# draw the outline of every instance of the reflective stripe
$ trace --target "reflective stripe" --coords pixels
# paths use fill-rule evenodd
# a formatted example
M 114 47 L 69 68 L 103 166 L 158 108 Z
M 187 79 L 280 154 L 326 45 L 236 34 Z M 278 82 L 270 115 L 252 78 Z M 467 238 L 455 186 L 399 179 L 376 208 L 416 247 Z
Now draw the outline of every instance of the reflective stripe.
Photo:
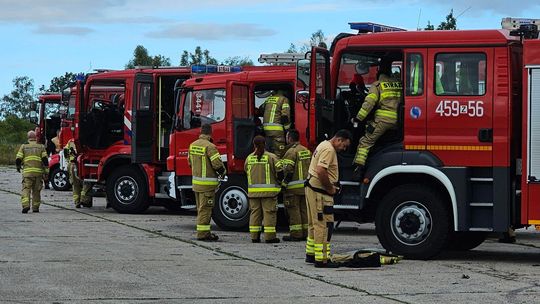
M 307 239 L 306 246 L 306 254 L 311 255 L 315 254 L 314 253 L 313 243 L 313 239 L 312 239 L 308 237 Z
M 390 118 L 397 119 L 397 113 L 393 111 L 378 109 L 375 114 L 377 116 L 386 117 Z
M 289 104 L 287 103 L 283 103 L 282 106 L 282 108 L 290 108 Z
M 290 165 L 294 166 L 295 164 L 295 162 L 291 160 L 287 159 L 282 159 L 281 161 L 283 164 Z
M 248 187 L 248 193 L 252 193 L 269 192 L 280 192 L 281 188 L 275 187 L 277 188 L 269 188 L 271 187 L 265 188 L 253 188 L 249 186 Z
M 210 231 L 211 229 L 211 225 L 197 225 L 196 228 L 197 231 L 206 232 L 206 231 Z
M 276 231 L 276 227 L 266 227 L 265 225 L 264 230 L 264 232 L 267 233 L 275 233 Z
M 358 119 L 359 117 L 361 121 L 362 120 L 367 116 L 368 112 L 363 108 L 361 108 L 358 115 Z
M 292 181 L 287 185 L 287 189 L 297 189 L 304 188 L 304 186 L 305 180 L 299 180 L 295 181 Z
M 218 153 L 214 154 L 214 155 L 210 157 L 210 161 L 213 161 L 221 157 L 222 156 Z
M 373 93 L 371 93 L 367 95 L 366 98 L 369 98 L 373 100 L 377 100 L 378 98 L 377 94 Z
M 301 150 L 303 151 L 299 151 L 298 154 L 300 160 L 304 160 L 312 158 L 311 157 L 311 152 L 308 150 Z
M 206 159 L 203 157 L 201 157 L 201 162 L 202 166 L 201 175 L 202 178 L 206 178 L 207 171 L 206 164 Z
M 48 157 L 47 153 L 44 151 L 43 153 L 42 151 L 41 158 L 43 158 L 46 157 L 44 158 Z
M 21 202 L 26 203 L 24 202 L 29 202 L 30 198 L 29 200 L 29 197 L 21 197 Z
M 273 105 L 272 103 L 272 107 L 270 116 L 269 120 L 270 122 L 274 122 L 275 116 L 277 106 L 278 105 L 274 103 Z
M 294 225 L 290 225 L 290 231 L 297 231 L 302 230 L 302 224 L 298 224 Z
M 247 173 L 248 185 L 252 184 L 251 173 L 252 165 L 250 164 L 248 164 L 247 169 Z
M 260 160 L 258 160 L 256 155 L 253 155 L 249 157 L 247 161 L 248 161 L 248 164 L 266 164 L 268 161 L 268 155 L 262 155 Z
M 23 171 L 23 173 L 42 173 L 44 172 L 43 169 L 39 168 L 24 168 Z
M 20 152 L 18 152 L 16 156 L 16 158 L 21 158 L 21 160 L 24 156 L 24 153 Z
M 218 179 L 216 178 L 211 178 L 199 177 L 193 176 L 192 179 L 192 184 L 197 185 L 218 185 L 219 183 Z
M 395 92 L 389 91 L 391 92 L 382 92 L 381 95 L 381 99 L 383 100 L 391 98 L 400 98 L 401 96 L 401 92 Z
M 299 180 L 303 180 L 304 179 L 303 172 L 303 163 L 304 162 L 300 161 L 298 163 L 298 176 Z
M 263 129 L 266 131 L 283 131 L 284 129 L 283 125 L 274 123 L 267 123 L 263 124 Z
M 24 157 L 23 161 L 25 162 L 30 161 L 36 161 L 41 162 L 41 158 L 39 156 L 33 155 L 28 156 Z
M 307 230 L 309 228 L 309 224 L 302 224 L 302 228 L 305 230 Z
M 262 226 L 249 226 L 249 231 L 252 232 L 261 232 L 262 230 Z
M 265 166 L 265 180 L 266 184 L 270 184 L 270 167 L 269 163 L 266 163 Z
M 205 155 L 206 147 L 191 145 L 189 149 L 189 153 L 196 155 Z

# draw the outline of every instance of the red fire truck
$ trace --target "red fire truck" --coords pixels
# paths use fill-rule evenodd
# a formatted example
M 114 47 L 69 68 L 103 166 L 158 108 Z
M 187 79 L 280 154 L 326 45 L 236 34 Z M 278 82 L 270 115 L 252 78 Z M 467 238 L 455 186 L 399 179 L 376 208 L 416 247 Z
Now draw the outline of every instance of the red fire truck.
M 174 94 L 183 82 L 194 74 L 207 73 L 218 73 L 239 71 L 240 67 L 195 65 L 191 67 L 159 68 L 141 68 L 119 71 L 101 71 L 78 80 L 70 99 L 75 103 L 75 140 L 78 150 L 78 176 L 88 183 L 94 183 L 94 188 L 105 190 L 108 203 L 118 212 L 127 213 L 139 213 L 144 211 L 152 204 L 157 203 L 174 210 L 181 208 L 191 208 L 195 205 L 180 205 L 167 195 L 168 174 L 166 170 L 166 160 L 169 154 L 169 136 L 173 127 L 175 108 Z M 204 111 L 214 111 L 205 107 Z
M 506 19 L 501 30 L 405 31 L 369 23 L 352 23 L 351 27 L 360 31 L 358 35 L 345 34 L 337 36 L 330 50 L 315 48 L 297 65 L 299 80 L 306 85 L 306 91 L 297 93 L 306 97 L 307 140 L 311 149 L 340 129 L 351 129 L 356 136 L 349 150 L 339 155 L 341 192 L 335 199 L 335 209 L 348 210 L 349 217 L 359 222 L 375 222 L 378 239 L 387 250 L 413 258 L 428 259 L 446 248 L 468 250 L 482 243 L 490 232 L 505 232 L 509 229 L 540 224 L 540 174 L 538 129 L 540 108 L 540 43 L 536 25 L 540 20 Z M 384 64 L 398 65 L 402 66 L 392 73 L 402 81 L 404 98 L 398 114 L 398 128 L 387 132 L 370 151 L 363 181 L 352 181 L 352 163 L 359 137 L 364 134 L 365 126 L 350 123 L 362 102 L 350 94 L 344 71 L 357 64 L 374 67 Z
M 295 66 L 271 66 L 253 67 L 249 70 L 237 73 L 222 75 L 211 75 L 193 78 L 185 81 L 178 96 L 175 127 L 170 144 L 170 155 L 167 161 L 167 168 L 170 172 L 168 189 L 170 196 L 186 205 L 194 205 L 194 198 L 191 189 L 191 170 L 188 164 L 188 146 L 199 137 L 201 124 L 210 123 L 213 127 L 213 139 L 228 170 L 228 179 L 222 182 L 216 195 L 216 202 L 212 218 L 220 227 L 228 229 L 241 229 L 246 228 L 249 220 L 249 210 L 247 194 L 247 182 L 243 166 L 244 160 L 252 150 L 252 140 L 256 133 L 261 131 L 261 121 L 255 117 L 257 109 L 274 90 L 284 90 L 289 100 L 294 101 L 295 91 L 304 88 L 297 86 Z M 306 120 L 301 118 L 292 121 L 293 127 L 306 130 Z M 301 103 L 291 104 L 293 119 L 296 112 L 305 112 Z

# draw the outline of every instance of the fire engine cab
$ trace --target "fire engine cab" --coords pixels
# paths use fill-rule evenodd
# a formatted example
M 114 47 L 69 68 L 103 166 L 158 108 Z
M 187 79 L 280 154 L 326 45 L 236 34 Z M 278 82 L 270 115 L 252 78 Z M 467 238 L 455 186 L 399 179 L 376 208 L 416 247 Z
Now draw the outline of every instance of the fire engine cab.
M 341 193 L 335 197 L 335 209 L 348 210 L 349 217 L 359 222 L 375 222 L 378 240 L 389 251 L 409 257 L 423 259 L 432 257 L 445 248 L 464 250 L 473 248 L 482 243 L 489 232 L 506 232 L 511 227 L 516 228 L 540 223 L 540 115 L 540 43 L 535 20 L 509 19 L 504 20 L 502 30 L 407 31 L 383 26 L 376 30 L 373 24 L 351 23 L 351 28 L 360 30 L 358 35 L 339 35 L 334 41 L 330 50 L 314 47 L 297 65 L 298 80 L 306 86 L 306 90 L 296 93 L 306 97 L 307 116 L 303 118 L 307 121 L 306 135 L 309 146 L 314 149 L 321 141 L 331 138 L 338 129 L 349 129 L 356 135 L 349 150 L 339 154 Z M 357 113 L 363 99 L 350 92 L 351 71 L 358 65 L 377 69 L 382 64 L 392 64 L 392 76 L 401 80 L 403 87 L 403 100 L 398 112 L 398 126 L 381 137 L 370 151 L 362 181 L 353 180 L 353 160 L 359 139 L 366 130 L 365 122 L 353 124 L 351 120 Z M 364 79 L 368 88 L 375 81 Z
M 249 208 L 247 194 L 247 181 L 244 170 L 244 160 L 252 151 L 252 140 L 255 135 L 262 132 L 262 121 L 256 117 L 258 108 L 273 91 L 282 90 L 291 102 L 291 115 L 294 119 L 294 113 L 301 110 L 302 104 L 293 104 L 296 91 L 303 88 L 297 86 L 295 65 L 273 66 L 244 67 L 244 71 L 230 74 L 195 77 L 186 81 L 178 90 L 174 131 L 171 136 L 170 147 L 170 155 L 167 161 L 167 168 L 170 172 L 168 190 L 169 194 L 183 205 L 195 205 L 192 189 L 191 169 L 188 163 L 188 146 L 199 137 L 201 124 L 210 123 L 213 129 L 212 137 L 227 168 L 227 180 L 222 181 L 216 194 L 216 201 L 213 213 L 213 219 L 221 227 L 227 229 L 242 229 L 247 227 L 249 219 Z M 306 129 L 306 120 L 292 120 L 293 127 Z

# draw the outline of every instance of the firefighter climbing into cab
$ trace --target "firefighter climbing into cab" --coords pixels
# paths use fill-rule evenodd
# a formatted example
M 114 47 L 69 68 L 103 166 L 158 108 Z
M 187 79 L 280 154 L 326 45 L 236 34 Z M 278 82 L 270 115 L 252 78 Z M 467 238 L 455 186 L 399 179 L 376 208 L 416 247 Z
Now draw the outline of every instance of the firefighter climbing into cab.
M 354 171 L 353 180 L 360 180 L 364 174 L 366 161 L 370 150 L 375 144 L 379 138 L 389 130 L 397 128 L 398 116 L 398 109 L 402 101 L 402 83 L 400 78 L 396 75 L 392 75 L 392 61 L 396 54 L 388 54 L 380 59 L 377 75 L 377 80 L 370 86 L 369 91 L 357 115 L 351 120 L 354 124 L 365 120 L 369 117 L 374 117 L 366 122 L 366 127 L 364 135 L 360 138 L 355 157 L 353 162 L 356 167 Z

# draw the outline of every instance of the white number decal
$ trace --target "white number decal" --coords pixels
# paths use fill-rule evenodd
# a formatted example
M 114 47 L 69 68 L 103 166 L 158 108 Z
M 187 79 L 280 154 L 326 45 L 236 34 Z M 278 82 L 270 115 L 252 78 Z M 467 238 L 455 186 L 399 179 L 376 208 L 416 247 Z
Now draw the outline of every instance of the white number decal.
M 439 116 L 452 117 L 457 117 L 461 115 L 467 115 L 470 117 L 483 117 L 484 114 L 483 101 L 469 101 L 465 104 L 460 104 L 460 102 L 455 100 L 453 101 L 448 100 L 440 101 L 435 111 Z

